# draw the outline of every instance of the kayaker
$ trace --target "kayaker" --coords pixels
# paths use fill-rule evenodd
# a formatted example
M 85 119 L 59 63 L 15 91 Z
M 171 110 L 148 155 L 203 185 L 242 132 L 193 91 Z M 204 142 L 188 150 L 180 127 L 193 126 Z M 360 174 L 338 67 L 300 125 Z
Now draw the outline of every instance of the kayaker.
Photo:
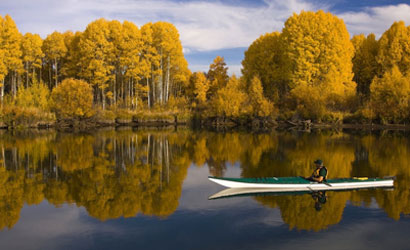
M 327 177 L 328 173 L 327 168 L 323 165 L 323 161 L 319 159 L 318 159 L 314 161 L 315 166 L 316 164 L 316 169 L 315 169 L 310 177 L 306 178 L 307 180 L 311 181 L 315 181 L 320 183 L 325 182 L 327 181 Z

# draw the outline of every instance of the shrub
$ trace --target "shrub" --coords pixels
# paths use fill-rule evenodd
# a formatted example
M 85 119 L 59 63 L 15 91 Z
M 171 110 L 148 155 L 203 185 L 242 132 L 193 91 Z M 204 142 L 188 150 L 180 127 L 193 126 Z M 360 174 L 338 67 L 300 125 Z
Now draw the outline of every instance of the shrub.
M 49 108 L 49 103 L 48 103 L 50 92 L 48 88 L 42 83 L 40 83 L 34 82 L 30 87 L 26 88 L 19 88 L 16 98 L 15 102 L 17 106 L 22 107 L 34 107 L 38 108 L 42 110 L 48 110 Z
M 52 113 L 43 111 L 38 108 L 32 107 L 20 107 L 13 105 L 8 105 L 3 107 L 0 117 L 0 120 L 6 125 L 10 127 L 27 127 L 36 126 L 40 123 L 47 123 L 55 121 L 55 117 Z
M 84 81 L 70 78 L 62 81 L 60 85 L 53 89 L 51 96 L 51 105 L 52 111 L 54 111 L 58 119 L 82 119 L 91 117 L 93 113 L 92 105 L 93 99 L 92 89 L 89 84 Z

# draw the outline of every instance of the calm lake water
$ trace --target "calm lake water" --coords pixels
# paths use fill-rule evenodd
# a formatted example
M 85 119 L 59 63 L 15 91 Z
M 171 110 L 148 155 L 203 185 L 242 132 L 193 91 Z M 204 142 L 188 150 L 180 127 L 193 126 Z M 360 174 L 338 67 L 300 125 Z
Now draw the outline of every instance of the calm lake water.
M 197 132 L 186 129 L 160 131 L 125 128 L 120 130 L 109 129 L 88 133 L 66 133 L 47 131 L 0 132 L 0 249 L 301 249 L 409 249 L 410 217 L 410 134 L 403 132 L 340 132 L 336 131 L 255 133 L 243 132 L 218 133 L 212 132 Z M 250 196 L 213 200 L 207 198 L 224 188 L 207 180 L 208 175 L 237 177 L 302 176 L 311 175 L 315 158 L 322 158 L 329 171 L 329 178 L 361 176 L 375 177 L 396 176 L 395 188 L 337 192 L 328 192 L 320 198 L 310 194 Z

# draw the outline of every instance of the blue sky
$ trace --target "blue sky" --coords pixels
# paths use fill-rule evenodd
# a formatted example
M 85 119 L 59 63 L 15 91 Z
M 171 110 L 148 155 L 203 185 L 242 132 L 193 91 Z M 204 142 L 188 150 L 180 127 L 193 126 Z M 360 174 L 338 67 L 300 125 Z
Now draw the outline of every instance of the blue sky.
M 0 15 L 10 14 L 22 33 L 30 32 L 40 34 L 43 38 L 56 30 L 62 32 L 69 30 L 75 31 L 84 30 L 87 24 L 96 19 L 101 18 L 132 21 L 139 26 L 148 22 L 165 21 L 173 23 L 178 29 L 187 60 L 192 71 L 207 71 L 209 65 L 217 55 L 224 56 L 231 73 L 239 74 L 244 51 L 257 38 L 266 32 L 281 31 L 284 23 L 289 16 L 302 10 L 311 10 L 315 11 L 321 9 L 334 13 L 344 20 L 351 35 L 362 33 L 375 33 L 378 38 L 394 21 L 403 20 L 410 26 L 410 1 L 384 0 L 253 0 L 215 0 L 211 1 L 197 0 L 37 0 L 0 0 Z

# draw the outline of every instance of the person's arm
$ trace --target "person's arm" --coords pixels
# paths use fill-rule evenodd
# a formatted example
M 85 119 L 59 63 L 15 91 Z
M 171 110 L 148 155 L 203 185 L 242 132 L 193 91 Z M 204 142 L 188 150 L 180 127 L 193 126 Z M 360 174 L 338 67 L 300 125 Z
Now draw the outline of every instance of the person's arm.
M 322 182 L 324 178 L 322 177 L 324 176 L 314 177 L 312 175 L 311 179 L 318 182 Z

